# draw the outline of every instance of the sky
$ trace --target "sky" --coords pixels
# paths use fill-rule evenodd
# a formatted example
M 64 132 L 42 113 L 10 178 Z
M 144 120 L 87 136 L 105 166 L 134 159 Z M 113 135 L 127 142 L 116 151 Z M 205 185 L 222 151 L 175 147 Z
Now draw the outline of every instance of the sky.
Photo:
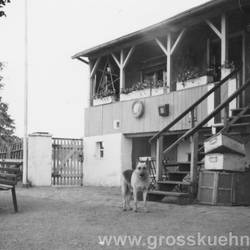
M 127 34 L 156 23 L 197 5 L 207 2 L 207 0 L 100 0 L 42 0 L 28 0 L 28 6 L 28 133 L 39 132 L 49 132 L 54 136 L 80 138 L 84 137 L 84 110 L 88 105 L 89 81 L 89 70 L 86 64 L 71 59 L 71 56 L 78 52 Z M 4 89 L 0 90 L 0 94 L 9 105 L 9 112 L 15 121 L 16 129 L 15 134 L 22 137 L 24 128 L 24 96 L 25 70 L 24 66 L 25 58 L 25 29 L 24 20 L 25 0 L 12 0 L 6 9 L 7 17 L 0 18 L 0 61 L 5 62 L 5 68 L 1 73 L 4 77 Z

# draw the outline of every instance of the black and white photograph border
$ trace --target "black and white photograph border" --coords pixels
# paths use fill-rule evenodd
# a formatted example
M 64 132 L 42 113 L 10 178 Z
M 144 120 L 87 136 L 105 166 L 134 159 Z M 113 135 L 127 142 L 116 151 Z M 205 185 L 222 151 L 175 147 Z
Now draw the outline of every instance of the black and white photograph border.
M 75 0 L 71 2 L 63 0 L 0 0 L 0 192 L 0 250 L 101 249 L 250 249 L 250 85 L 250 0 L 156 0 Z

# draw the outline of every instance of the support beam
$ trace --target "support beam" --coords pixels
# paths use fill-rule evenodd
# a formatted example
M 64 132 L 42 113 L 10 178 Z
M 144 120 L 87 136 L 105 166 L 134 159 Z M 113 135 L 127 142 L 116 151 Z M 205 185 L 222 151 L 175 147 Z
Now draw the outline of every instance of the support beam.
M 220 39 L 222 38 L 222 34 L 212 22 L 208 20 L 206 20 L 206 22 L 208 25 L 215 33 Z
M 163 153 L 163 136 L 161 136 L 157 139 L 156 144 L 156 181 L 160 181 L 162 178 L 162 169 Z
M 169 33 L 167 37 L 167 52 L 169 56 L 167 56 L 167 86 L 171 92 L 170 86 L 171 84 L 171 46 L 172 40 L 171 33 Z
M 116 54 L 111 53 L 111 55 L 119 68 L 121 68 L 121 65 L 119 61 L 115 55 Z
M 155 40 L 158 45 L 162 50 L 164 54 L 168 57 L 168 55 L 169 55 L 167 50 L 160 40 L 157 38 Z
M 168 33 L 167 36 L 167 47 L 165 47 L 163 43 L 157 38 L 155 40 L 158 45 L 163 52 L 167 58 L 167 63 L 166 67 L 167 71 L 167 86 L 170 90 L 171 76 L 171 55 L 173 54 L 180 42 L 183 37 L 184 33 L 185 33 L 186 29 L 183 29 L 178 36 L 173 46 L 172 45 L 172 38 L 171 33 Z
M 222 14 L 221 19 L 221 79 L 222 79 L 231 72 L 230 71 L 230 70 L 222 66 L 225 65 L 228 61 L 228 36 L 227 23 L 227 19 L 225 14 Z M 228 83 L 226 83 L 226 84 L 222 86 L 220 90 L 221 90 L 220 97 L 221 102 L 225 100 L 228 96 Z M 222 118 L 224 122 L 228 119 L 227 110 L 226 108 L 224 113 L 223 111 L 222 114 Z
M 121 64 L 120 71 L 120 94 L 121 92 L 121 91 L 124 87 L 125 89 L 125 74 L 123 65 L 124 63 L 124 50 L 121 50 L 120 55 L 120 66 Z
M 90 74 L 90 78 L 92 78 L 94 75 L 96 71 L 99 64 L 101 58 L 99 58 L 101 57 L 97 58 L 91 70 Z
M 91 73 L 93 69 L 93 62 L 90 61 L 89 66 L 90 73 L 89 82 L 90 83 L 89 86 L 89 105 L 92 106 L 93 102 L 93 92 L 94 94 L 93 89 L 93 77 L 91 77 Z
M 133 52 L 135 48 L 134 46 L 132 47 L 131 47 L 125 59 L 125 54 L 123 48 L 120 52 L 120 62 L 117 58 L 114 53 L 111 53 L 111 55 L 116 63 L 120 70 L 120 92 L 125 86 L 125 67 L 127 66 L 129 59 L 130 59 Z
M 191 147 L 191 161 L 190 168 L 191 186 L 191 193 L 195 196 L 197 192 L 198 178 L 197 174 L 198 174 L 197 166 L 198 160 L 198 148 L 199 136 L 197 131 L 193 136 L 192 135 L 190 139 Z
M 208 37 L 206 44 L 206 60 L 207 66 L 210 66 L 210 47 L 211 47 L 210 43 L 210 39 Z
M 86 60 L 80 57 L 75 58 L 82 62 L 89 65 L 89 61 Z
M 170 54 L 172 55 L 180 42 L 186 30 L 187 29 L 183 29 L 178 36 L 173 46 L 172 46 Z
M 244 84 L 246 80 L 246 57 L 247 53 L 246 50 L 247 52 L 246 41 L 246 33 L 244 30 L 242 33 L 242 80 L 241 85 L 243 81 Z M 244 106 L 246 105 L 246 94 L 245 91 L 242 95 L 242 100 L 241 105 Z
M 228 58 L 228 40 L 227 23 L 227 19 L 225 14 L 223 14 L 221 18 L 221 65 L 223 65 L 227 62 Z
M 135 48 L 134 46 L 132 47 L 131 47 L 123 63 L 123 68 L 125 68 L 126 67 L 129 60 Z

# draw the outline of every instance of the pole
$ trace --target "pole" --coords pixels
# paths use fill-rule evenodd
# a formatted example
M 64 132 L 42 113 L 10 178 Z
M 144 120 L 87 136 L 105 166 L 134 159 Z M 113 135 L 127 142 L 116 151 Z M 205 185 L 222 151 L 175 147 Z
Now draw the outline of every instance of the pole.
M 25 49 L 25 57 L 24 68 L 25 66 L 24 73 L 24 128 L 23 147 L 23 185 L 26 186 L 28 185 L 28 0 L 25 0 L 25 12 L 24 10 L 25 16 L 25 31 L 24 29 L 25 35 Z

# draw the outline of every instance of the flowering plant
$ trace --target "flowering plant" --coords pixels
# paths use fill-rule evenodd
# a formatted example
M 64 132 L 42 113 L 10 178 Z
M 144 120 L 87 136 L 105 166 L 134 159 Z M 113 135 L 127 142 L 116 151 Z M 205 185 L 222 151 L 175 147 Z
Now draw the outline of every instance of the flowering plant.
M 142 82 L 138 82 L 131 87 L 129 88 L 125 88 L 121 90 L 121 93 L 124 94 L 128 94 L 134 91 L 137 91 L 145 89 L 154 88 L 159 88 L 164 86 L 164 82 L 161 80 L 159 80 L 155 82 L 144 81 Z
M 115 96 L 116 93 L 115 90 L 109 89 L 105 90 L 103 90 L 98 93 L 95 94 L 93 98 L 95 99 L 99 99 L 104 98 L 110 96 Z

